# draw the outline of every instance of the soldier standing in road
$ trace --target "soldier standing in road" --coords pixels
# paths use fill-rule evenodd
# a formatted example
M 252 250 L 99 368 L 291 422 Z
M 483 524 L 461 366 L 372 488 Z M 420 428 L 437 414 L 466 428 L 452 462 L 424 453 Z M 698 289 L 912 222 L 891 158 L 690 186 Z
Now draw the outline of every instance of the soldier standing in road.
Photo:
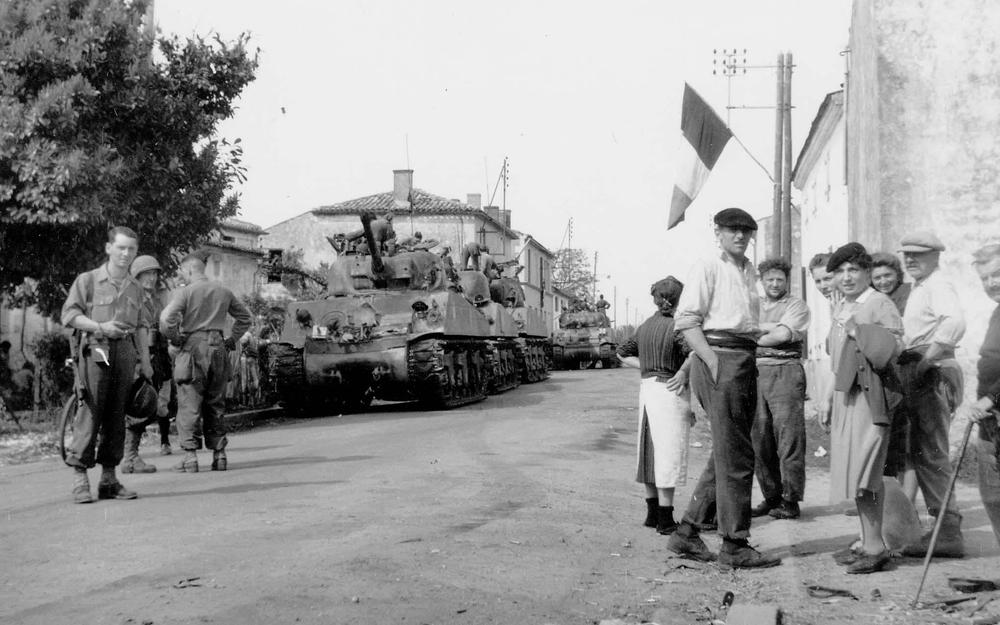
M 905 347 L 898 360 L 906 411 L 910 419 L 910 458 L 924 500 L 931 516 L 945 515 L 934 551 L 934 557 L 964 557 L 964 543 L 961 531 L 961 518 L 953 495 L 947 495 L 951 466 L 948 435 L 953 412 L 963 396 L 962 370 L 955 359 L 955 349 L 965 332 L 965 320 L 956 290 L 939 269 L 940 253 L 946 248 L 934 233 L 923 231 L 903 236 L 901 245 L 905 269 L 915 281 L 902 316 Z M 923 558 L 931 541 L 929 531 L 917 543 L 904 547 L 903 555 Z
M 193 252 L 182 260 L 179 272 L 187 284 L 175 294 L 160 315 L 160 329 L 174 347 L 180 348 L 174 356 L 173 375 L 177 388 L 178 413 L 176 419 L 180 445 L 186 452 L 184 458 L 174 469 L 180 472 L 199 472 L 197 453 L 202 444 L 199 427 L 206 447 L 213 450 L 212 470 L 224 471 L 228 468 L 225 450 L 227 441 L 224 419 L 226 385 L 231 374 L 227 350 L 234 350 L 237 342 L 252 325 L 252 317 L 249 311 L 229 289 L 217 282 L 208 280 L 205 271 L 206 254 Z M 224 339 L 223 335 L 227 314 L 234 319 L 231 335 Z
M 635 335 L 619 346 L 616 354 L 624 365 L 640 369 L 638 461 L 637 481 L 644 484 L 647 510 L 644 526 L 655 528 L 662 536 L 673 533 L 677 526 L 673 516 L 675 488 L 686 483 L 689 434 L 692 416 L 686 382 L 686 351 L 675 333 L 673 313 L 684 286 L 672 275 L 652 285 L 651 294 L 658 311 L 639 327 Z
M 125 426 L 125 408 L 134 378 L 137 359 L 142 375 L 152 376 L 148 345 L 148 328 L 152 322 L 144 302 L 146 296 L 142 288 L 129 274 L 129 268 L 137 252 L 139 236 L 130 228 L 116 227 L 110 230 L 105 248 L 109 261 L 100 267 L 79 275 L 74 282 L 62 309 L 62 324 L 79 331 L 77 375 L 83 387 L 84 398 L 76 418 L 73 439 L 67 452 L 66 463 L 74 469 L 75 477 L 72 492 L 75 503 L 89 503 L 93 500 L 86 471 L 97 463 L 102 464 L 102 473 L 98 487 L 98 499 L 134 499 L 138 494 L 125 488 L 117 479 L 116 468 L 123 458 Z
M 757 410 L 751 433 L 755 455 L 755 472 L 765 500 L 752 509 L 752 517 L 768 515 L 780 519 L 794 519 L 800 516 L 799 503 L 804 497 L 806 438 L 804 412 L 806 383 L 802 360 L 802 340 L 810 321 L 809 309 L 802 300 L 788 293 L 791 265 L 783 259 L 773 258 L 763 261 L 758 268 L 765 296 L 760 307 L 760 328 L 764 334 L 757 339 Z
M 707 517 L 707 509 L 714 503 L 717 509 L 718 531 L 724 539 L 718 559 L 722 568 L 759 568 L 779 565 L 781 559 L 759 553 L 749 545 L 754 458 L 750 434 L 756 406 L 756 341 L 759 330 L 759 299 L 756 292 L 757 272 L 746 255 L 746 250 L 757 229 L 755 220 L 740 208 L 726 208 L 715 215 L 715 233 L 721 249 L 716 255 L 696 262 L 685 285 L 675 317 L 676 324 L 696 356 L 691 366 L 690 383 L 692 391 L 704 408 L 710 421 L 714 448 L 680 525 L 668 541 L 668 548 L 675 553 L 703 561 L 717 559 L 698 535 L 697 523 Z
M 171 377 L 170 360 L 165 339 L 157 328 L 149 328 L 149 345 L 150 359 L 153 366 L 153 375 L 150 381 L 158 394 L 156 421 L 159 427 L 162 455 L 169 455 L 171 451 L 169 439 L 170 409 L 173 383 Z M 130 274 L 143 288 L 147 295 L 146 302 L 149 317 L 154 325 L 164 305 L 167 294 L 165 290 L 158 290 L 161 268 L 157 260 L 152 256 L 144 255 L 136 258 L 131 265 Z M 125 454 L 121 471 L 125 473 L 151 473 L 156 471 L 156 467 L 145 462 L 139 455 L 139 447 L 142 435 L 151 421 L 135 419 L 132 415 L 126 415 Z

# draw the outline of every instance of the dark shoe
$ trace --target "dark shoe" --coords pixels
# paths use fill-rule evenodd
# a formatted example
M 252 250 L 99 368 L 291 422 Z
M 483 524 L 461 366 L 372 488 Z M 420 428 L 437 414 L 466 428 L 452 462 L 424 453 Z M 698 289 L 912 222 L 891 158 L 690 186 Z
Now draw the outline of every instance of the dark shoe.
M 654 497 L 655 498 L 646 498 L 645 500 L 647 508 L 647 514 L 643 524 L 644 527 L 656 528 L 658 523 L 658 499 Z
M 662 535 L 670 535 L 674 533 L 678 526 L 673 517 L 673 506 L 669 506 L 667 507 L 658 507 L 658 520 L 656 528 L 658 533 Z
M 195 452 L 187 452 L 181 462 L 173 467 L 174 472 L 199 473 L 199 468 L 197 456 Z
M 779 506 L 781 500 L 768 500 L 766 499 L 751 510 L 752 517 L 757 518 L 768 514 L 773 509 Z
M 687 558 L 704 562 L 711 562 L 716 560 L 716 555 L 712 553 L 699 536 L 683 536 L 675 532 L 669 536 L 667 547 L 670 551 Z
M 120 482 L 117 481 L 113 482 L 105 482 L 99 483 L 98 490 L 98 499 L 109 499 L 130 500 L 138 498 L 137 492 L 127 490 Z
M 777 519 L 796 519 L 800 517 L 800 511 L 798 503 L 793 501 L 782 500 L 780 504 L 772 509 L 768 513 L 770 517 Z
M 86 471 L 76 470 L 74 473 L 74 482 L 72 493 L 74 502 L 82 504 L 87 503 L 92 503 L 94 500 L 90 490 L 90 486 L 88 477 Z
M 120 468 L 122 473 L 153 473 L 157 471 L 157 469 L 154 465 L 146 464 L 140 457 L 136 456 L 134 458 L 126 459 L 122 464 Z
M 933 553 L 933 557 L 944 558 L 965 558 L 964 541 L 960 529 L 947 529 L 942 526 Z M 932 532 L 926 532 L 917 543 L 905 546 L 902 550 L 902 555 L 909 557 L 926 557 Z
M 767 568 L 776 566 L 781 563 L 781 559 L 775 556 L 770 556 L 762 554 L 747 544 L 732 546 L 725 543 L 718 557 L 719 568 L 723 570 L 750 568 Z
M 852 546 L 851 546 L 832 553 L 831 555 L 836 563 L 842 566 L 846 566 L 851 564 L 858 559 L 859 556 L 863 553 L 860 548 L 856 549 Z
M 701 532 L 716 532 L 718 528 L 717 519 L 712 519 L 704 523 L 694 523 L 695 527 Z
M 169 443 L 162 443 L 160 449 L 160 455 L 163 456 L 172 455 L 172 449 Z
M 854 561 L 847 566 L 846 574 L 868 574 L 884 570 L 886 566 L 890 561 L 890 556 L 888 550 L 883 550 L 882 552 L 875 554 L 860 553 Z
M 213 452 L 213 460 L 211 466 L 212 471 L 227 471 L 227 458 L 224 450 L 218 450 Z

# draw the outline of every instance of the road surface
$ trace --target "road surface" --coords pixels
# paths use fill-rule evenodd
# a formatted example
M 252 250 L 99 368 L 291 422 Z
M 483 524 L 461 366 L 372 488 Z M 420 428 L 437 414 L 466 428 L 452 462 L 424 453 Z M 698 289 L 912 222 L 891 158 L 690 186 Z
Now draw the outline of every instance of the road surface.
M 870 622 L 951 622 L 940 611 L 907 611 L 919 572 L 919 561 L 902 561 L 890 572 L 861 578 L 845 576 L 828 555 L 853 540 L 858 522 L 827 503 L 825 472 L 811 469 L 802 521 L 754 521 L 753 540 L 761 549 L 783 555 L 783 566 L 765 571 L 727 573 L 669 557 L 663 537 L 640 525 L 645 512 L 641 487 L 633 482 L 638 374 L 633 369 L 555 372 L 551 379 L 448 412 L 419 412 L 409 405 L 382 406 L 371 413 L 295 421 L 233 435 L 227 473 L 176 474 L 168 469 L 179 457 L 159 458 L 151 445 L 142 452 L 161 472 L 122 478 L 141 497 L 133 502 L 70 503 L 71 472 L 54 459 L 0 469 L 0 624 L 73 624 L 496 623 L 589 623 L 620 618 L 623 622 L 706 623 L 725 591 L 734 590 L 738 603 L 778 603 L 789 613 L 785 623 Z M 964 485 L 960 493 L 972 558 L 933 567 L 925 596 L 947 595 L 947 575 L 994 577 L 999 553 L 974 490 Z M 710 449 L 705 423 L 699 422 L 695 438 L 707 443 L 692 450 L 688 484 L 677 495 L 682 508 Z M 803 584 L 821 584 L 851 590 L 861 599 L 829 602 L 805 596 Z M 720 541 L 713 533 L 705 539 L 714 550 Z M 210 453 L 201 452 L 202 468 L 210 464 Z M 882 599 L 870 599 L 876 586 Z

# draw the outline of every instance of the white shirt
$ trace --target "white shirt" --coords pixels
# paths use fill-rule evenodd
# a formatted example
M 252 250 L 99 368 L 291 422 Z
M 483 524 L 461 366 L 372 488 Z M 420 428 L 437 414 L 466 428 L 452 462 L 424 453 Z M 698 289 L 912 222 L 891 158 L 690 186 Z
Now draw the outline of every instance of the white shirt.
M 945 279 L 939 269 L 935 269 L 930 275 L 918 282 L 914 283 L 903 314 L 904 338 L 906 348 L 937 343 L 952 347 L 956 346 L 963 336 L 966 328 L 964 317 L 956 289 L 949 281 Z
M 755 340 L 759 329 L 759 297 L 756 290 L 757 272 L 750 260 L 745 259 L 741 267 L 734 263 L 724 251 L 714 256 L 696 261 L 688 275 L 675 314 L 675 326 L 678 331 L 701 326 L 703 331 L 725 331 Z

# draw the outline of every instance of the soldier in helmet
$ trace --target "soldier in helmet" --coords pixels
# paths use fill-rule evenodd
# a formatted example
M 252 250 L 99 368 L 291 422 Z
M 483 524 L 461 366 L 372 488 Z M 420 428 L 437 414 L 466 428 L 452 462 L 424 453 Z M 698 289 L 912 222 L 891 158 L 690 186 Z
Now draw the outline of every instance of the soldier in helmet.
M 103 466 L 98 489 L 98 499 L 134 499 L 138 494 L 125 488 L 116 477 L 116 468 L 123 458 L 125 426 L 125 407 L 134 378 L 137 360 L 143 375 L 152 376 L 148 345 L 149 312 L 144 303 L 146 293 L 128 272 L 138 247 L 138 235 L 128 227 L 114 227 L 109 231 L 105 249 L 108 259 L 104 265 L 79 275 L 71 287 L 62 309 L 61 323 L 78 331 L 78 376 L 84 387 L 84 399 L 77 415 L 73 438 L 66 453 L 66 463 L 74 469 L 73 500 L 78 503 L 93 502 L 87 471 L 98 462 Z
M 180 348 L 174 359 L 173 376 L 177 386 L 178 408 L 176 420 L 181 446 L 185 451 L 184 459 L 173 469 L 180 472 L 199 472 L 197 450 L 201 447 L 203 434 L 206 447 L 213 450 L 212 470 L 227 471 L 226 446 L 228 442 L 224 420 L 225 390 L 231 373 L 227 351 L 235 349 L 237 341 L 251 328 L 252 315 L 243 303 L 224 285 L 208 279 L 205 273 L 206 254 L 197 252 L 188 255 L 182 260 L 179 272 L 187 284 L 175 293 L 160 315 L 160 329 L 174 347 Z M 223 333 L 227 315 L 234 319 L 230 337 L 224 338 Z
M 169 455 L 172 451 L 169 438 L 171 412 L 176 410 L 176 402 L 172 400 L 172 383 L 169 357 L 166 340 L 157 328 L 151 328 L 149 343 L 150 360 L 153 367 L 153 376 L 149 381 L 157 392 L 157 402 L 155 414 L 145 419 L 133 414 L 126 414 L 125 453 L 122 469 L 123 473 L 150 473 L 156 471 L 156 467 L 143 461 L 139 454 L 139 445 L 146 426 L 156 421 L 159 427 L 161 447 L 161 455 Z M 154 257 L 147 255 L 137 257 L 133 262 L 129 272 L 144 289 L 148 297 L 146 301 L 150 319 L 158 319 L 160 313 L 166 303 L 167 293 L 160 280 L 162 268 Z

